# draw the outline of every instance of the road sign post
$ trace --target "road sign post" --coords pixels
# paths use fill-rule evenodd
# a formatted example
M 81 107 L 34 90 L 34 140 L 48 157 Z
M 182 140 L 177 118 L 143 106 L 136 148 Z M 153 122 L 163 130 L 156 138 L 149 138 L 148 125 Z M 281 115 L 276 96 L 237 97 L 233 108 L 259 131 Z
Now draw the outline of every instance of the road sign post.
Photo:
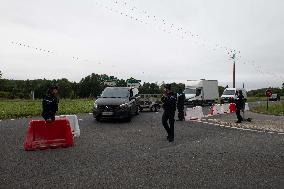
M 271 89 L 267 89 L 265 93 L 267 97 L 267 111 L 268 109 L 269 96 L 270 98 L 272 94 L 272 90 Z

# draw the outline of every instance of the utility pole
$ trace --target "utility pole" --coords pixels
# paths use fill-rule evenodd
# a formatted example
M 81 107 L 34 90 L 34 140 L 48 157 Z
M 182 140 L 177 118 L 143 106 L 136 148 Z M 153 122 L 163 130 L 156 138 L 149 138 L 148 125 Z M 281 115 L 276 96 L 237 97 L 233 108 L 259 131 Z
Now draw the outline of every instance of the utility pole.
M 236 50 L 234 50 L 232 56 L 229 58 L 233 59 L 233 88 L 235 88 L 235 64 L 236 54 Z

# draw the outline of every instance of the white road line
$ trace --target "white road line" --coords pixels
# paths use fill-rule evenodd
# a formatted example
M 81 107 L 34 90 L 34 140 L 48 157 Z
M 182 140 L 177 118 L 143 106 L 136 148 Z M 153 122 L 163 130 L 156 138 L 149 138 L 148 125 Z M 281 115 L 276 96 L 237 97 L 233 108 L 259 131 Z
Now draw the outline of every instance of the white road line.
M 219 124 L 215 124 L 213 125 L 220 126 Z
M 208 122 L 204 122 L 202 123 L 208 124 Z
M 12 121 L 16 119 L 10 119 Z

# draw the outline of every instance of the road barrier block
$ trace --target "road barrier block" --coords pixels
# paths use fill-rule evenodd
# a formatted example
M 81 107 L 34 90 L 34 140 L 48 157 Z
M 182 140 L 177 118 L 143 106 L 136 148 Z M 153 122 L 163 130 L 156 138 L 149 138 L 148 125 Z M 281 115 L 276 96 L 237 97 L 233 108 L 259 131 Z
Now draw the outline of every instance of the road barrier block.
M 217 109 L 215 103 L 211 108 L 209 114 L 209 115 L 214 116 L 212 115 L 217 115 Z
M 224 114 L 224 112 L 221 104 L 216 104 L 216 108 L 217 114 Z
M 229 107 L 230 111 L 230 113 L 236 112 L 236 104 L 234 103 L 230 103 Z
M 245 103 L 245 109 L 243 110 L 248 111 L 250 110 L 249 107 L 248 103 Z
M 33 120 L 30 122 L 24 144 L 24 149 L 28 151 L 31 150 L 54 148 L 63 147 L 69 147 L 74 145 L 74 141 L 73 138 L 69 121 L 66 119 L 59 119 L 61 120 L 56 120 L 51 122 L 47 122 L 43 120 Z
M 185 119 L 187 121 L 200 119 L 199 120 L 203 117 L 204 117 L 203 110 L 202 112 L 202 108 L 201 106 L 197 106 L 192 108 L 187 108 Z
M 79 137 L 80 135 L 80 131 L 78 119 L 76 115 L 59 115 L 61 116 L 56 116 L 56 119 L 67 119 L 69 121 L 72 133 L 75 137 Z
M 230 111 L 229 104 L 222 104 L 222 111 L 225 113 L 230 113 Z

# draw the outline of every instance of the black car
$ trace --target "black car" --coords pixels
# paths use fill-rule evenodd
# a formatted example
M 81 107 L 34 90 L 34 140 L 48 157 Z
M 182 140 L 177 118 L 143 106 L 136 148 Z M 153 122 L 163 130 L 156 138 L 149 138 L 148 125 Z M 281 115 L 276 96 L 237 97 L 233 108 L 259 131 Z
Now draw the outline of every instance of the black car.
M 123 87 L 106 87 L 99 98 L 95 101 L 93 109 L 93 115 L 96 120 L 99 121 L 102 119 L 111 119 L 115 118 L 120 119 L 126 119 L 130 121 L 133 115 L 138 115 L 139 113 L 139 99 L 138 90 L 137 88 Z
M 280 95 L 276 94 L 273 94 L 269 97 L 269 101 L 280 101 Z

